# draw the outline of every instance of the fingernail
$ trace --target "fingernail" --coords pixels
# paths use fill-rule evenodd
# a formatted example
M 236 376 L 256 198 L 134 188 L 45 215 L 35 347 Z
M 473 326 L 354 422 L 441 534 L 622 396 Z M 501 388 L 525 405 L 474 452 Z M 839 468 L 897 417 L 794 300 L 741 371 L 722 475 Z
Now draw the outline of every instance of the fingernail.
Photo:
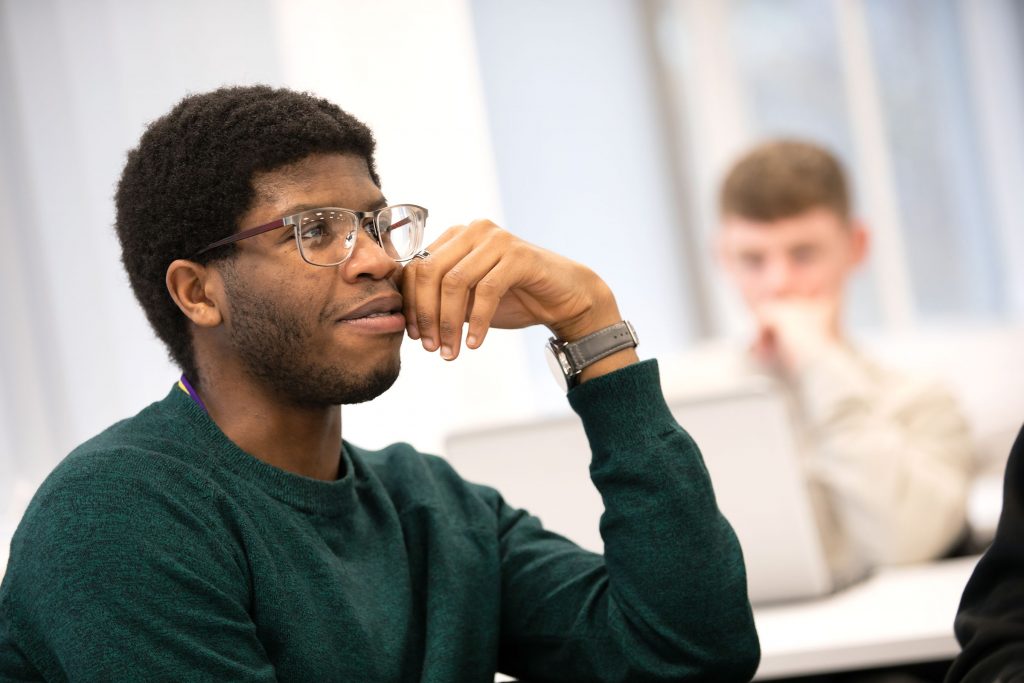
M 421 340 L 425 349 L 429 351 L 434 351 L 436 347 L 432 338 L 425 337 Z
M 448 360 L 452 359 L 453 355 L 452 348 L 447 345 L 443 345 L 441 351 L 441 355 L 444 359 Z
M 408 326 L 408 334 L 410 338 L 415 340 L 419 338 L 419 333 L 418 328 L 414 325 Z
M 467 345 L 475 349 L 477 345 L 477 337 L 471 334 L 467 336 Z

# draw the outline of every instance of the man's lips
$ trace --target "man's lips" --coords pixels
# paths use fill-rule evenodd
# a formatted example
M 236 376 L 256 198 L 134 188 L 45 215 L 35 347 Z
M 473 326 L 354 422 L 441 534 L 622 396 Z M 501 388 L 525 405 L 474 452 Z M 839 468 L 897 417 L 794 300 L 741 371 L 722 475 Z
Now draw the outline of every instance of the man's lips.
M 405 320 L 402 310 L 402 299 L 400 295 L 394 294 L 374 299 L 345 313 L 337 322 L 347 327 L 357 329 L 363 332 L 385 334 L 402 332 L 405 328 Z
M 397 294 L 378 297 L 372 300 L 347 312 L 339 318 L 339 321 L 346 321 L 375 316 L 380 316 L 397 313 L 401 313 L 403 302 L 402 297 Z

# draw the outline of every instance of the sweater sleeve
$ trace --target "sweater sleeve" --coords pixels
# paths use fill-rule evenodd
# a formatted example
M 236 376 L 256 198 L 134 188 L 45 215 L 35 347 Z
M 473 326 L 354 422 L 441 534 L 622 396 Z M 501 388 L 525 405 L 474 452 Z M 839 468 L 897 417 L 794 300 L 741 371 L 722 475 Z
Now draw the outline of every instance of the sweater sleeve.
M 978 564 L 965 590 L 955 622 L 955 631 L 963 649 L 951 668 L 946 679 L 949 683 L 988 683 L 992 681 L 1014 681 L 1024 677 L 1024 429 L 1023 427 L 1010 454 L 1006 472 L 1003 506 L 995 540 Z
M 747 681 L 752 676 L 760 656 L 746 588 L 746 577 L 740 548 L 730 526 L 718 510 L 709 478 L 697 446 L 671 416 L 661 393 L 656 361 L 646 361 L 590 381 L 571 391 L 568 400 L 582 419 L 592 450 L 591 477 L 605 502 L 600 527 L 605 546 L 604 557 L 582 550 L 564 538 L 544 530 L 537 519 L 499 503 L 499 520 L 503 577 L 501 670 L 522 678 L 540 681 Z
M 965 528 L 966 501 L 971 472 L 971 446 L 968 428 L 952 397 L 941 388 L 877 369 L 843 346 L 824 353 L 799 371 L 799 397 L 809 432 L 811 454 L 807 462 L 809 479 L 820 489 L 818 515 L 823 528 L 845 541 L 844 555 L 869 565 L 902 563 L 934 559 L 950 549 Z
M 48 480 L 33 500 L 13 541 L 9 567 L 0 594 L 0 653 L 0 665 L 36 671 L 47 681 L 131 680 L 143 675 L 148 680 L 213 680 L 272 681 L 276 678 L 247 611 L 250 580 L 225 525 L 217 517 L 212 491 L 187 473 L 166 468 L 138 465 L 153 453 L 92 453 L 90 458 L 68 458 Z
M 1 601 L 0 604 L 0 680 L 12 683 L 17 682 L 21 683 L 42 680 L 42 676 L 32 665 L 26 656 L 19 648 L 16 641 L 16 635 L 12 628 L 12 624 Z

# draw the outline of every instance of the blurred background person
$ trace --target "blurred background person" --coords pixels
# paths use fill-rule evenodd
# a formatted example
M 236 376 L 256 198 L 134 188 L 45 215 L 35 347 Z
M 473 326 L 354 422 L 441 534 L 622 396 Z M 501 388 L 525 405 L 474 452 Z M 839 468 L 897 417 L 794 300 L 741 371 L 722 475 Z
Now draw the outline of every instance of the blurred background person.
M 692 391 L 695 384 L 740 382 L 746 375 L 765 374 L 776 380 L 790 401 L 812 502 L 830 566 L 841 584 L 876 566 L 931 560 L 948 553 L 964 535 L 967 494 L 972 470 L 971 445 L 967 425 L 950 394 L 933 384 L 881 366 L 854 348 L 843 323 L 848 281 L 868 255 L 869 236 L 866 226 L 852 215 L 850 189 L 840 161 L 823 147 L 803 140 L 770 140 L 745 153 L 725 175 L 719 194 L 721 224 L 716 247 L 723 267 L 748 308 L 752 331 L 744 345 L 711 344 L 693 354 L 665 380 L 668 386 Z

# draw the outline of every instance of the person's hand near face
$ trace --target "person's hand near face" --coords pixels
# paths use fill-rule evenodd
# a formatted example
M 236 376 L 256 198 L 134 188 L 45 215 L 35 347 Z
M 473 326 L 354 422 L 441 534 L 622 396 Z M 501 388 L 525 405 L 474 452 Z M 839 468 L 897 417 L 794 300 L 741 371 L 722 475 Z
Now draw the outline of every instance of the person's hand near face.
M 757 333 L 751 349 L 754 354 L 762 362 L 790 371 L 800 367 L 831 346 L 841 342 L 839 327 L 840 301 L 837 295 L 778 299 L 764 302 L 755 309 Z
M 751 351 L 758 360 L 790 372 L 795 371 L 827 347 L 840 343 L 842 304 L 846 282 L 866 255 L 867 238 L 865 229 L 855 221 L 849 221 L 823 206 L 794 216 L 770 221 L 758 221 L 731 215 L 725 217 L 720 238 L 720 257 L 753 316 L 757 328 Z
M 472 350 L 480 346 L 490 328 L 522 328 L 542 323 L 560 340 L 574 341 L 622 320 L 610 288 L 589 268 L 524 241 L 485 219 L 450 228 L 428 247 L 429 257 L 409 262 L 402 274 L 402 289 L 407 330 L 410 337 L 419 340 L 427 351 L 440 351 L 443 358 L 453 361 L 460 353 L 464 323 L 468 323 L 465 342 Z M 586 368 L 581 377 L 583 381 L 637 361 L 635 352 L 627 349 Z

